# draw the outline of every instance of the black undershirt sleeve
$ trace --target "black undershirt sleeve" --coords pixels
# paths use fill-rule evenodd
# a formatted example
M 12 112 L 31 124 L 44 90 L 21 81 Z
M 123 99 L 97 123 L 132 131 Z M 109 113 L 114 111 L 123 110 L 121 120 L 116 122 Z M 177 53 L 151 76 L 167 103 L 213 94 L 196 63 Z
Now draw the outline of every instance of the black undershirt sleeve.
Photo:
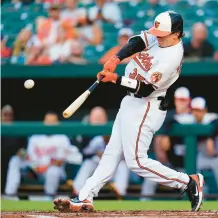
M 145 44 L 141 37 L 139 36 L 137 36 L 129 40 L 129 42 L 123 47 L 120 50 L 117 54 L 116 56 L 122 61 L 124 59 L 129 57 L 138 52 L 140 52 L 146 48 Z M 144 82 L 138 81 L 137 80 L 137 84 L 135 88 L 131 88 L 121 84 L 122 80 L 122 76 L 119 76 L 116 82 L 117 85 L 121 85 L 128 91 L 137 95 L 141 97 L 146 97 L 148 96 L 155 90 L 151 84 L 145 84 Z
M 137 36 L 129 40 L 129 42 L 124 46 L 120 49 L 116 56 L 120 59 L 121 62 L 124 59 L 129 57 L 138 52 L 140 52 L 146 48 L 145 44 L 143 40 L 140 36 Z
M 117 85 L 122 85 L 122 87 L 123 87 L 128 91 L 140 97 L 146 97 L 150 95 L 154 90 L 155 92 L 154 86 L 153 88 L 152 84 L 147 84 L 141 81 L 136 80 L 137 82 L 137 84 L 135 88 L 131 88 L 121 84 L 122 80 L 122 76 L 119 76 L 116 82 Z

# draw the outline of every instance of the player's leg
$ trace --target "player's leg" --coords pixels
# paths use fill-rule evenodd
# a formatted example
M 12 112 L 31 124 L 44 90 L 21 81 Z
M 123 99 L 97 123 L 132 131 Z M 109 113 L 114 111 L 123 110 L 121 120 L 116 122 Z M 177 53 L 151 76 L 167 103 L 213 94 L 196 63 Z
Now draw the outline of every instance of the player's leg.
M 122 138 L 124 154 L 128 167 L 139 175 L 147 178 L 155 182 L 157 182 L 167 186 L 176 188 L 184 190 L 188 187 L 192 187 L 192 198 L 194 198 L 195 189 L 197 186 L 199 197 L 195 204 L 192 208 L 195 210 L 199 209 L 202 199 L 203 175 L 194 176 L 192 180 L 188 175 L 184 173 L 178 172 L 163 165 L 159 162 L 152 159 L 148 158 L 147 154 L 153 135 L 161 126 L 165 118 L 166 112 L 158 109 L 160 101 L 152 100 L 146 103 L 146 100 L 138 99 L 127 96 L 122 106 L 127 108 L 123 114 L 121 121 Z M 197 183 L 195 181 L 196 179 Z
M 126 195 L 126 191 L 128 187 L 129 182 L 129 178 L 130 172 L 126 164 L 125 160 L 121 160 L 119 164 L 116 172 L 114 178 L 114 182 L 115 188 L 116 188 L 118 193 L 120 196 L 124 196 Z
M 63 178 L 65 173 L 63 167 L 52 165 L 53 166 L 49 166 L 45 173 L 45 177 L 44 192 L 49 196 L 54 196 L 56 193 L 60 183 L 61 178 Z
M 197 160 L 197 164 L 198 170 L 211 169 L 213 171 L 214 177 L 215 177 L 217 186 L 218 186 L 218 166 L 217 168 L 218 164 L 218 157 L 210 157 L 205 155 L 207 154 L 199 153 Z
M 82 164 L 74 180 L 73 185 L 74 191 L 77 196 L 79 193 L 79 192 L 84 185 L 86 180 L 91 176 L 97 167 L 98 163 L 97 162 L 92 160 L 93 159 L 86 159 Z
M 141 195 L 143 196 L 147 195 L 151 195 L 155 194 L 155 193 L 157 186 L 157 182 L 155 182 L 151 180 L 144 178 L 144 179 L 141 189 Z M 151 198 L 149 197 L 141 197 L 140 200 L 151 200 Z
M 122 145 L 120 127 L 120 122 L 119 111 L 113 127 L 111 137 L 98 166 L 94 173 L 90 178 L 86 180 L 85 184 L 81 190 L 78 197 L 70 201 L 62 199 L 56 199 L 54 202 L 55 208 L 62 212 L 78 211 L 85 210 L 93 210 L 93 197 L 97 197 L 99 191 L 107 182 L 114 174 L 121 159 L 122 153 Z
M 5 190 L 5 194 L 8 195 L 17 195 L 17 192 L 20 184 L 21 178 L 21 173 L 22 159 L 18 156 L 15 155 L 10 159 L 7 174 L 6 185 Z

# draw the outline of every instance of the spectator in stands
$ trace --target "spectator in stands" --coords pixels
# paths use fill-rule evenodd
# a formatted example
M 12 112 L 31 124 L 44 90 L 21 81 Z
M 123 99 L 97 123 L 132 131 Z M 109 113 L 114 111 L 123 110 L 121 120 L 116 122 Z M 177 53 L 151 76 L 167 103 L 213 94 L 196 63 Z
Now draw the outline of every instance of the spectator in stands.
M 21 31 L 18 35 L 16 39 L 14 44 L 12 56 L 11 61 L 11 63 L 20 63 L 24 64 L 25 62 L 25 56 L 29 55 L 28 54 L 28 43 L 30 40 L 32 36 L 32 32 L 29 28 L 25 28 L 21 30 Z
M 91 25 L 87 25 L 77 28 L 78 35 L 78 39 L 80 42 L 84 47 L 88 45 L 98 45 L 102 43 L 103 35 L 103 33 L 100 26 L 96 23 L 92 23 Z
M 166 2 L 167 4 L 172 6 L 176 4 L 179 0 L 166 0 Z
M 156 15 L 165 10 L 164 6 L 160 4 L 160 0 L 148 0 L 147 3 L 148 1 L 148 5 L 146 5 L 145 9 L 144 7 L 144 11 L 145 11 L 147 16 L 152 17 L 156 16 Z
M 28 158 L 24 160 L 24 155 L 16 155 L 12 157 L 10 161 L 7 175 L 7 179 L 5 191 L 6 195 L 16 195 L 20 184 L 21 178 L 21 169 L 28 168 L 28 172 L 32 174 L 39 180 L 44 182 L 44 190 L 46 195 L 52 197 L 56 194 L 60 181 L 65 178 L 64 164 L 66 160 L 68 153 L 72 151 L 72 146 L 68 137 L 64 135 L 58 134 L 51 135 L 34 135 L 29 138 L 27 149 L 26 158 Z M 49 112 L 45 115 L 44 122 L 45 125 L 57 125 L 59 124 L 57 113 Z M 75 152 L 79 150 L 75 149 L 74 157 L 80 156 L 80 161 L 76 157 L 76 162 L 81 161 L 81 155 L 77 152 Z
M 108 51 L 99 61 L 100 64 L 104 64 L 111 56 L 117 54 L 118 51 L 127 43 L 129 38 L 133 35 L 133 31 L 129 28 L 122 28 L 118 33 L 118 45 L 114 47 L 109 50 Z M 125 59 L 121 62 L 124 64 L 128 63 L 132 57 L 130 57 Z
M 88 62 L 83 56 L 84 50 L 80 42 L 79 44 L 79 41 L 75 40 L 71 42 L 71 55 L 68 57 L 64 59 L 60 59 L 61 64 L 62 63 L 66 63 L 81 64 L 87 64 Z
M 34 63 L 34 62 L 38 55 L 40 55 L 43 51 L 45 47 L 52 44 L 56 42 L 58 34 L 58 30 L 60 26 L 60 5 L 54 4 L 52 4 L 49 8 L 49 17 L 47 18 L 40 18 L 37 23 L 37 30 L 36 37 L 34 37 L 32 44 L 33 42 L 33 44 L 31 48 L 30 53 L 28 57 L 27 63 L 30 64 Z
M 85 183 L 85 182 L 93 173 L 97 167 L 105 148 L 109 141 L 110 136 L 96 136 L 92 138 L 91 138 L 89 142 L 87 143 L 83 149 L 84 161 L 81 167 L 74 180 L 73 185 L 73 191 L 74 191 L 73 195 L 77 195 Z M 112 180 L 108 183 L 109 187 L 113 190 L 118 198 L 120 198 L 126 194 L 126 190 L 128 186 L 129 176 L 129 171 L 125 162 L 124 158 L 120 163 L 114 177 L 114 178 L 113 182 Z M 99 107 L 96 107 L 91 110 L 89 117 L 89 123 L 93 125 L 102 125 L 106 124 L 107 120 L 107 116 L 106 112 L 103 108 Z
M 81 44 L 75 39 L 68 39 L 66 34 L 66 30 L 62 27 L 59 27 L 59 29 L 56 43 L 47 46 L 44 50 L 42 55 L 38 57 L 34 63 L 34 64 L 45 65 L 55 63 L 70 63 L 81 64 L 85 64 L 88 62 L 82 57 L 83 53 L 83 48 Z
M 214 48 L 212 44 L 207 40 L 207 34 L 208 36 L 207 29 L 204 23 L 197 22 L 199 23 L 195 23 L 192 28 L 192 36 L 191 41 L 185 44 L 184 45 L 184 55 L 186 59 L 193 60 L 197 60 L 205 58 L 212 58 L 214 53 Z
M 9 58 L 10 57 L 12 52 L 11 48 L 10 48 L 6 46 L 7 39 L 2 33 L 1 35 L 1 58 Z
M 95 0 L 96 4 L 96 5 L 90 8 L 89 11 L 89 19 L 92 21 L 100 21 L 110 23 L 119 24 L 117 23 L 122 23 L 122 20 L 121 11 L 117 3 L 110 0 Z
M 78 26 L 76 25 L 81 24 L 86 21 L 87 13 L 85 9 L 86 8 L 80 7 L 79 9 L 78 4 L 79 0 L 65 0 L 65 8 L 61 13 L 61 20 L 70 22 L 71 26 Z
M 89 19 L 88 12 L 85 8 L 78 8 L 78 0 L 66 0 L 65 4 L 66 8 L 61 14 L 62 25 L 68 33 L 68 35 L 73 35 L 73 37 L 79 39 L 81 44 L 84 46 L 89 45 L 97 45 L 101 44 L 103 35 L 100 26 L 94 21 Z
M 156 157 L 158 161 L 167 166 L 178 170 L 183 171 L 184 164 L 183 161 L 185 153 L 185 147 L 183 138 L 179 137 L 169 137 L 167 133 L 169 128 L 173 123 L 177 123 L 184 124 L 193 123 L 194 119 L 190 112 L 190 103 L 191 99 L 189 90 L 185 87 L 180 87 L 175 91 L 174 96 L 175 110 L 168 111 L 165 121 L 161 129 L 165 132 L 163 134 L 155 137 L 154 140 L 154 148 Z M 141 193 L 143 195 L 150 195 L 154 194 L 156 189 L 157 183 L 148 180 L 144 180 Z M 142 200 L 146 200 L 149 198 L 142 198 Z
M 198 149 L 197 166 L 199 170 L 208 170 L 208 169 L 213 171 L 216 180 L 217 188 L 218 191 L 218 138 L 218 126 L 217 124 L 214 132 L 211 138 L 205 137 L 198 137 Z M 201 97 L 196 97 L 191 101 L 191 105 L 192 113 L 195 118 L 195 122 L 197 123 L 204 124 L 209 124 L 214 121 L 218 118 L 217 114 L 213 113 L 208 113 L 205 99 Z

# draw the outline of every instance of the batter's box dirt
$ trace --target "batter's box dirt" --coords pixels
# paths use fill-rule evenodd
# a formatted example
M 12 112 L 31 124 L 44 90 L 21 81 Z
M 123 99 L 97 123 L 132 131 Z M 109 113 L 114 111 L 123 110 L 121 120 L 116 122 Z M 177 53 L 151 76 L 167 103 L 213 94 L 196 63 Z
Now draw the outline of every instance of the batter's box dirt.
M 102 217 L 106 218 L 107 217 L 119 218 L 120 217 L 124 218 L 125 217 L 140 217 L 149 218 L 153 217 L 155 218 L 168 217 L 172 218 L 187 217 L 202 217 L 206 218 L 210 217 L 214 217 L 218 218 L 218 211 L 202 211 L 198 212 L 182 211 L 94 211 L 96 212 L 86 213 L 65 213 L 43 212 L 2 212 L 1 217 L 2 218 L 53 218 L 62 217 L 71 218 L 75 217 L 80 218 L 95 217 L 97 218 Z

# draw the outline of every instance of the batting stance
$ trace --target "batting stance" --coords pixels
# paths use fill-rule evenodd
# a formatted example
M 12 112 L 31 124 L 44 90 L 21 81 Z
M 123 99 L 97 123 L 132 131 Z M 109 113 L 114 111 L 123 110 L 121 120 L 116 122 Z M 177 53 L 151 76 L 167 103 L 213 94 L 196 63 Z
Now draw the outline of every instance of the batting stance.
M 163 165 L 159 162 L 148 158 L 147 154 L 153 135 L 161 127 L 166 115 L 166 102 L 165 98 L 167 90 L 179 77 L 183 56 L 183 46 L 181 38 L 183 37 L 183 20 L 181 16 L 175 12 L 171 11 L 167 11 L 158 15 L 155 19 L 154 26 L 147 31 L 142 31 L 140 35 L 137 35 L 130 38 L 128 43 L 114 56 L 113 56 L 105 63 L 103 71 L 99 72 L 97 77 L 104 76 L 102 82 L 112 82 L 117 85 L 125 87 L 127 91 L 127 95 L 122 100 L 119 111 L 115 120 L 111 137 L 100 162 L 92 177 L 88 179 L 78 195 L 75 199 L 70 200 L 58 198 L 54 200 L 55 208 L 60 211 L 67 212 L 87 210 L 94 210 L 93 197 L 98 196 L 98 192 L 113 175 L 120 161 L 123 153 L 128 167 L 140 176 L 144 177 L 167 186 L 177 188 L 187 193 L 191 203 L 192 211 L 198 211 L 202 203 L 203 195 L 202 191 L 204 180 L 202 174 L 188 175 L 184 173 L 178 172 Z M 125 71 L 125 76 L 119 76 L 114 72 L 118 64 L 124 59 L 136 53 L 138 53 L 127 65 Z

